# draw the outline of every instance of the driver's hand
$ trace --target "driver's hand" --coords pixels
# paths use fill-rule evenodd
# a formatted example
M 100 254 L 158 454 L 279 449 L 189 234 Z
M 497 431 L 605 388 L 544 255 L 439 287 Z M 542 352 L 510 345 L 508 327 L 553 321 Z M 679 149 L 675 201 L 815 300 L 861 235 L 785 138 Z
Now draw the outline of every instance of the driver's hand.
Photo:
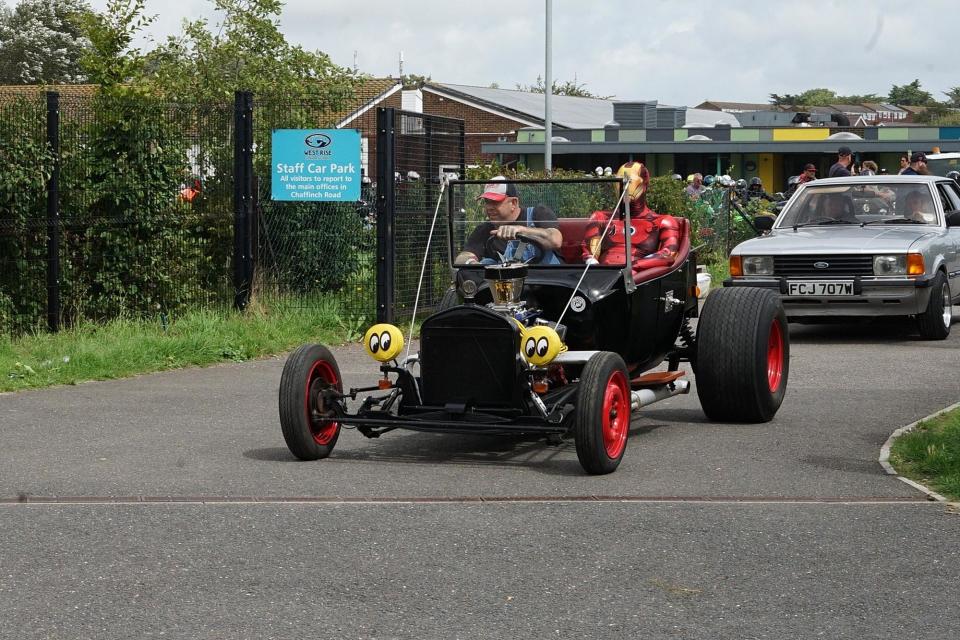
M 509 240 L 516 238 L 516 234 L 522 232 L 525 227 L 514 225 L 502 225 L 491 231 L 491 235 L 504 239 Z

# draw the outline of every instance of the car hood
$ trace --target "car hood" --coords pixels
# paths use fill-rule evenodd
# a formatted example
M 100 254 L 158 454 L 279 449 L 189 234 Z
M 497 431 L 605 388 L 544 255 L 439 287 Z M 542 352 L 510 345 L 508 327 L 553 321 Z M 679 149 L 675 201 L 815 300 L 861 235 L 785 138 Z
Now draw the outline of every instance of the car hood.
M 734 255 L 752 254 L 756 255 L 813 254 L 835 253 L 854 254 L 874 254 L 888 252 L 904 252 L 920 239 L 936 235 L 930 228 L 875 226 L 866 226 L 842 227 L 820 227 L 800 228 L 795 232 L 790 228 L 774 230 L 771 234 L 748 240 L 738 245 L 732 250 Z

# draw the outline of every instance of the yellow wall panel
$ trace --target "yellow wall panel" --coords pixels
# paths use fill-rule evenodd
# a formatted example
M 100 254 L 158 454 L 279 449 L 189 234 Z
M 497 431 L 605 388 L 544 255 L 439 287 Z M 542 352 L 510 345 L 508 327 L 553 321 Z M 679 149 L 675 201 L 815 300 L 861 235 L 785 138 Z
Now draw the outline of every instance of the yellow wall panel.
M 812 141 L 825 140 L 830 134 L 829 128 L 796 128 L 784 129 L 773 129 L 773 141 Z

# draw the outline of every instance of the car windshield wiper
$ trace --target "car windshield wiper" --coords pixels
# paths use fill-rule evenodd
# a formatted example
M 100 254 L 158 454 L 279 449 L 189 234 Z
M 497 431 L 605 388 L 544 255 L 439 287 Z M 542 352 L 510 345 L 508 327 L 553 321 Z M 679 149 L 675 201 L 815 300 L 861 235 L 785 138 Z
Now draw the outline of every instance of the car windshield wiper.
M 873 224 L 921 224 L 925 225 L 929 223 L 926 222 L 908 218 L 897 217 L 895 218 L 887 218 L 865 222 L 864 222 L 862 226 Z
M 802 223 L 792 225 L 793 229 L 809 226 L 816 226 L 834 224 L 859 224 L 848 220 L 826 217 L 824 217 Z

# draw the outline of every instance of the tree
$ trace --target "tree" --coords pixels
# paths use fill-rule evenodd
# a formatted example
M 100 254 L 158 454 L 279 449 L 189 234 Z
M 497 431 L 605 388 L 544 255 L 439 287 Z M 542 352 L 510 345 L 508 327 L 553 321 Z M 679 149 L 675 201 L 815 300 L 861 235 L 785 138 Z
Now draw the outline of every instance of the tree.
M 872 93 L 864 94 L 840 95 L 836 96 L 836 100 L 838 104 L 851 104 L 858 105 L 866 103 L 880 103 L 886 101 L 886 97 Z
M 236 89 L 248 89 L 259 95 L 302 95 L 324 102 L 335 110 L 353 96 L 359 76 L 351 70 L 334 64 L 326 53 L 319 51 L 308 51 L 288 43 L 278 27 L 279 19 L 283 4 L 282 0 L 212 0 L 216 9 L 223 14 L 222 23 L 211 31 L 206 20 L 185 21 L 182 36 L 168 38 L 164 44 L 149 54 L 147 64 L 153 75 L 152 84 L 160 92 L 171 97 L 217 100 L 232 99 Z
M 428 74 L 427 76 L 415 74 L 405 74 L 401 76 L 402 88 L 405 90 L 420 89 L 427 83 L 431 82 L 432 78 Z
M 799 104 L 799 96 L 794 94 L 781 94 L 771 93 L 770 96 L 769 103 L 775 106 L 782 107 L 787 107 Z
M 575 78 L 573 81 L 565 81 L 559 84 L 555 79 L 552 84 L 552 94 L 579 97 L 583 97 L 607 100 L 614 96 L 599 96 L 594 94 L 585 88 L 585 83 L 577 83 Z M 535 93 L 545 93 L 546 89 L 543 77 L 538 75 L 535 85 L 524 86 L 519 84 L 516 85 L 517 90 Z
M 949 105 L 955 107 L 960 107 L 960 87 L 953 87 L 948 91 L 943 93 L 949 98 L 948 103 Z
M 83 53 L 89 49 L 90 43 L 83 33 L 82 22 L 84 17 L 93 14 L 86 0 L 60 0 L 53 2 L 46 0 L 22 0 L 12 12 L 3 4 L 0 13 L 0 84 L 77 83 L 85 80 L 79 61 Z
M 931 93 L 921 89 L 919 79 L 916 79 L 912 82 L 902 86 L 893 85 L 889 92 L 888 99 L 891 103 L 899 105 L 924 106 L 936 103 Z

